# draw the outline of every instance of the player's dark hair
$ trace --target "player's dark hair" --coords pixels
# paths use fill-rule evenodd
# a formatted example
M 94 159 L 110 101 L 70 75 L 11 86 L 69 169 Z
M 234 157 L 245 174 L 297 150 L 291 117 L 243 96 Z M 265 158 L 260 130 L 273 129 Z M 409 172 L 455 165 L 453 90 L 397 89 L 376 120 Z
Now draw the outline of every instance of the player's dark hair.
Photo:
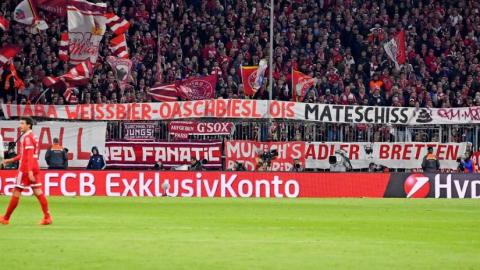
M 30 117 L 21 117 L 20 119 L 21 121 L 25 121 L 27 125 L 29 125 L 32 130 L 34 125 L 34 120 Z

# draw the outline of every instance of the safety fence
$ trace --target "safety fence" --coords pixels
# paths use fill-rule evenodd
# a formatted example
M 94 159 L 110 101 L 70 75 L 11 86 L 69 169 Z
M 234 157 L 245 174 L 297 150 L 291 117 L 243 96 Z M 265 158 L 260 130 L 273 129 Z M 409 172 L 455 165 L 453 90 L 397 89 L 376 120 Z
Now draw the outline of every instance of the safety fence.
M 274 120 L 270 121 L 244 120 L 233 119 L 219 123 L 216 119 L 203 119 L 194 121 L 204 125 L 226 123 L 231 123 L 234 128 L 227 134 L 217 134 L 213 132 L 198 132 L 183 138 L 193 141 L 204 140 L 244 140 L 284 142 L 293 141 L 320 142 L 426 142 L 455 143 L 468 142 L 472 144 L 472 149 L 477 150 L 480 143 L 480 125 L 446 125 L 400 126 L 380 124 L 340 124 L 294 121 L 287 120 L 283 121 Z M 147 124 L 152 124 L 151 139 L 155 141 L 174 141 L 178 139 L 168 127 L 178 121 L 149 121 L 140 123 L 142 127 Z M 107 127 L 107 141 L 114 141 L 124 140 L 128 132 L 126 126 L 133 123 L 122 121 L 110 121 Z M 136 121 L 137 130 L 141 129 Z

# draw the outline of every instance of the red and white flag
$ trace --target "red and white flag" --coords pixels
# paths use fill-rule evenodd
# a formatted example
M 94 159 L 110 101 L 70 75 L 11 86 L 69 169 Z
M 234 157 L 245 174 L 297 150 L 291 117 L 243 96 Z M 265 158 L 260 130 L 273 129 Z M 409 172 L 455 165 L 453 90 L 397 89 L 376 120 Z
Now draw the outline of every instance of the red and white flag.
M 316 79 L 306 75 L 298 71 L 294 70 L 292 70 L 292 91 L 293 91 L 292 95 L 293 101 L 299 101 L 303 100 L 303 99 L 307 93 L 308 89 L 310 89 L 317 81 Z
M 265 73 L 268 67 L 268 64 L 266 60 L 265 59 L 261 59 L 259 63 L 259 64 L 258 68 L 256 72 L 256 76 L 254 86 L 255 92 L 261 88 L 264 83 L 265 75 Z
M 255 95 L 256 91 L 257 91 L 255 87 L 256 77 L 258 66 L 242 66 L 240 67 L 241 71 L 241 74 L 244 91 L 245 96 L 251 96 Z
M 11 75 L 11 76 L 13 79 L 13 84 L 14 88 L 20 92 L 21 91 L 24 89 L 25 89 L 25 84 L 21 78 L 19 76 L 13 63 L 10 61 L 9 67 Z M 5 88 L 9 88 L 10 86 L 10 80 L 7 79 L 6 83 L 5 84 Z
M 118 58 L 112 56 L 108 56 L 110 57 L 107 57 L 107 61 L 110 65 L 112 69 L 119 86 L 122 90 L 125 89 L 126 85 L 128 85 L 128 81 L 130 77 L 131 71 L 131 69 L 133 65 L 132 61 L 130 59 L 126 59 Z
M 125 34 L 120 34 L 122 35 L 117 36 L 110 40 L 110 45 L 109 47 L 113 54 L 115 56 L 119 58 L 128 59 L 129 57 Z
M 79 86 L 86 85 L 93 73 L 93 66 L 88 60 L 77 65 L 73 68 L 63 75 L 58 77 L 54 77 L 48 76 L 44 78 L 42 82 L 46 87 L 50 87 L 64 81 L 67 87 L 74 86 Z
M 384 48 L 387 54 L 390 58 L 395 64 L 397 69 L 400 69 L 400 65 L 402 65 L 406 63 L 406 50 L 405 31 L 403 30 L 397 34 L 389 41 L 384 44 Z
M 209 75 L 211 76 L 199 77 L 192 77 L 181 81 L 177 83 L 177 89 L 181 97 L 187 100 L 196 100 L 211 99 L 215 98 L 215 94 L 217 79 L 216 75 Z
M 69 38 L 67 32 L 66 32 L 61 33 L 61 34 L 59 46 L 59 59 L 64 62 L 67 62 L 69 58 L 68 51 Z
M 9 62 L 10 62 L 11 59 L 16 56 L 16 54 L 20 51 L 20 47 L 13 45 L 9 45 L 2 47 L 0 50 L 0 69 Z
M 0 29 L 4 30 L 2 31 L 7 31 L 9 27 L 9 21 L 3 17 L 1 15 L 0 18 Z
M 106 29 L 106 19 L 104 15 L 106 11 L 106 3 L 96 3 L 96 4 L 82 0 L 70 0 L 67 9 L 69 41 L 70 64 L 77 64 L 89 60 L 91 63 L 95 64 L 97 60 L 99 50 L 99 46 Z
M 129 22 L 117 16 L 116 14 L 112 13 L 109 13 L 105 14 L 107 26 L 113 31 L 115 35 L 119 35 L 123 34 L 127 31 L 128 31 L 130 24 Z
M 48 29 L 48 26 L 45 21 L 40 18 L 36 9 L 31 0 L 24 0 L 18 4 L 14 10 L 13 19 L 18 22 L 26 25 L 30 27 L 29 31 L 34 34 L 38 33 L 40 31 Z
M 179 93 L 178 95 L 177 87 L 175 83 L 167 84 L 160 84 L 158 83 L 151 87 L 151 88 L 149 92 L 148 92 L 152 97 L 154 99 L 158 101 L 165 102 L 173 101 L 177 101 L 178 99 Z
M 70 104 L 76 104 L 78 103 L 78 99 L 75 93 L 76 89 L 77 88 L 71 87 L 67 87 L 63 94 L 63 96 L 66 102 Z

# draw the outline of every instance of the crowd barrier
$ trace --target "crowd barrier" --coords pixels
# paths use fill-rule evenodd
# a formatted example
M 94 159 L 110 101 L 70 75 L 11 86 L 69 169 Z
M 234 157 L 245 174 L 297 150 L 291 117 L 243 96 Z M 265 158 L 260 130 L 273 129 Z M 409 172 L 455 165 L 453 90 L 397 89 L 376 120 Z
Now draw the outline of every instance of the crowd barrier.
M 125 196 L 158 197 L 164 196 L 179 197 L 228 197 L 251 198 L 293 198 L 316 197 L 320 198 L 337 197 L 361 198 L 365 197 L 378 198 L 480 198 L 480 174 L 445 174 L 371 173 L 296 173 L 254 172 L 180 172 L 168 171 L 164 172 L 150 171 L 49 171 L 45 170 L 41 172 L 39 179 L 42 183 L 45 193 L 50 196 Z M 16 171 L 0 171 L 0 195 L 10 195 L 15 185 L 16 177 Z M 24 195 L 31 195 L 32 191 L 27 188 Z

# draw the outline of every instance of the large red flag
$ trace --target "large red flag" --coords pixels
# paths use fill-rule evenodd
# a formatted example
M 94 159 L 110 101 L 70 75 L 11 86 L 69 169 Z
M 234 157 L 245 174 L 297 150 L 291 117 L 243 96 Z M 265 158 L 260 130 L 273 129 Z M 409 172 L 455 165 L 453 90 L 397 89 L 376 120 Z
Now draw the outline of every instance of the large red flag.
M 316 79 L 315 79 L 300 72 L 295 70 L 292 70 L 292 91 L 293 91 L 292 95 L 293 101 L 302 101 L 306 94 L 308 89 L 309 89 L 316 83 Z
M 255 86 L 256 76 L 258 68 L 258 66 L 241 66 L 241 74 L 244 91 L 245 96 L 253 96 L 256 92 Z
M 37 8 L 46 12 L 51 13 L 61 18 L 65 18 L 67 15 L 67 5 L 72 3 L 69 3 L 69 0 L 34 0 L 32 1 Z
M 181 81 L 177 83 L 177 88 L 180 96 L 186 100 L 196 100 L 211 99 L 215 98 L 215 91 L 216 87 L 217 79 L 216 75 L 209 75 L 211 76 L 199 77 L 192 77 Z

